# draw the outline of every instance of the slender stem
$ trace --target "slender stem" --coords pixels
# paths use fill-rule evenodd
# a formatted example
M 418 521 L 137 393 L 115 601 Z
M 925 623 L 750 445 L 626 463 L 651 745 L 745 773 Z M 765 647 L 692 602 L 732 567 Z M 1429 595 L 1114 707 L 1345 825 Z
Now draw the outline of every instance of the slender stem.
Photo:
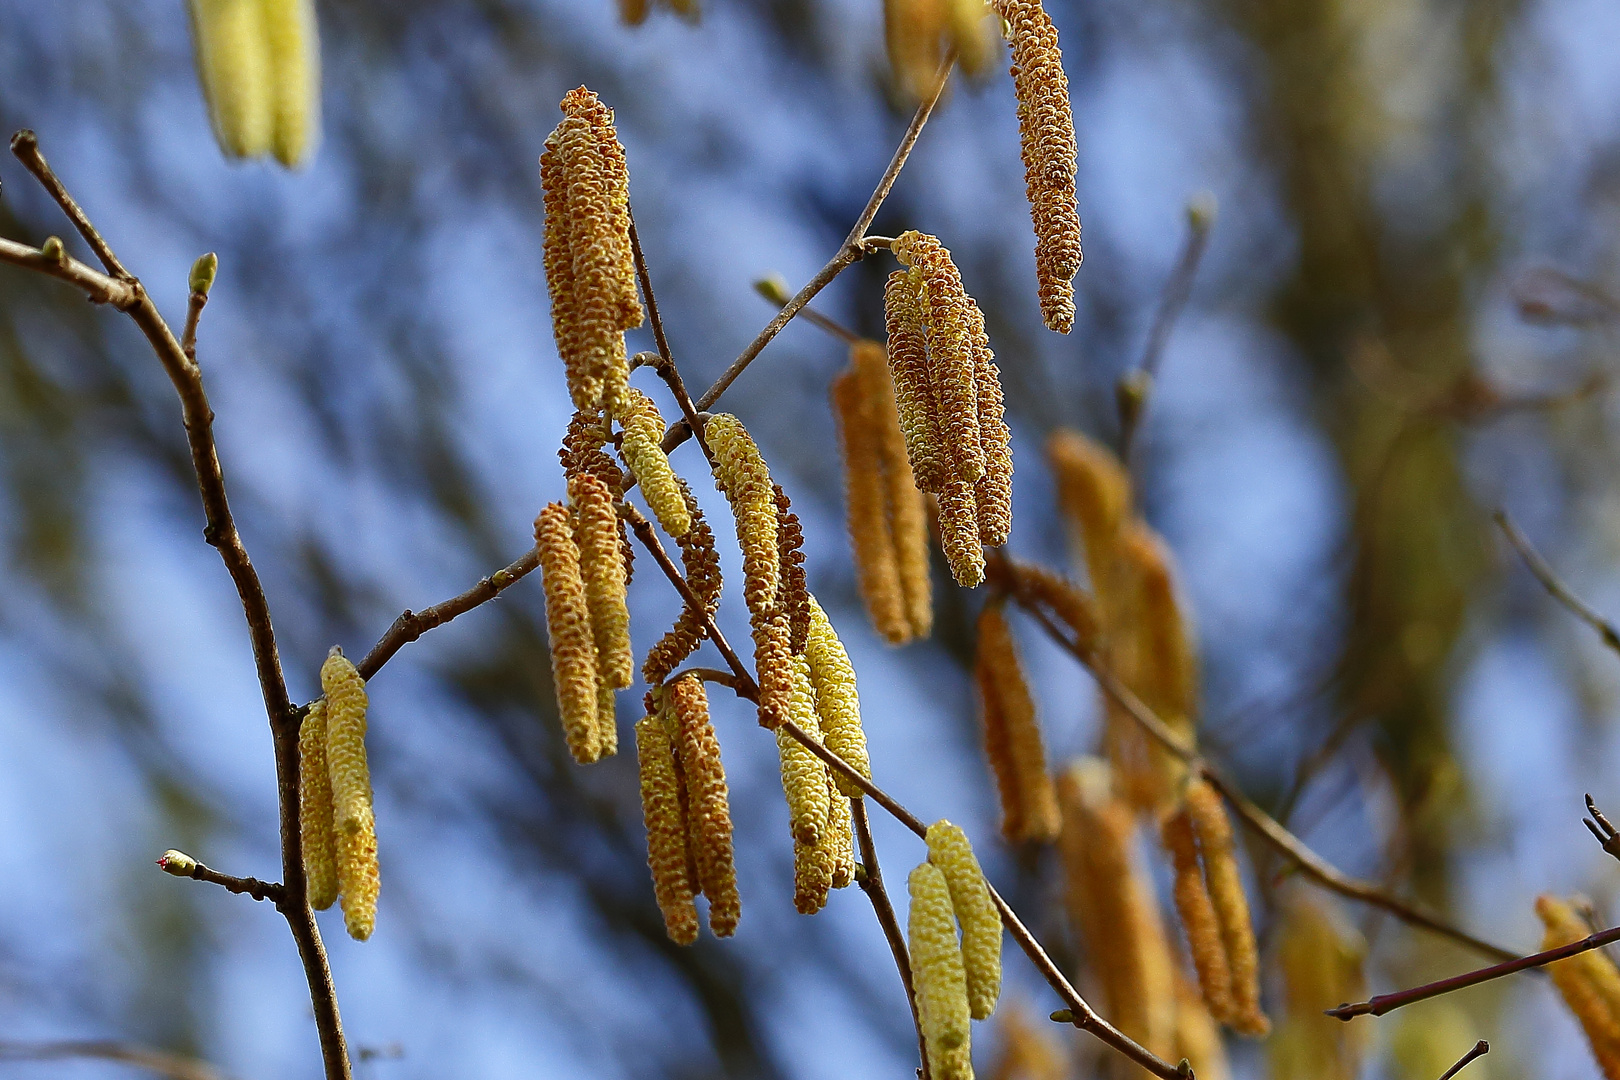
M 854 797 L 850 800 L 852 821 L 861 853 L 861 861 L 857 876 L 857 883 L 872 904 L 875 915 L 888 942 L 904 988 L 917 1035 L 920 1066 L 918 1071 L 921 1080 L 931 1080 L 925 1037 L 916 999 L 907 945 L 886 891 L 864 800 Z
M 218 885 L 235 894 L 247 894 L 257 901 L 272 900 L 278 907 L 286 901 L 286 890 L 281 884 L 265 882 L 253 877 L 240 877 L 219 872 L 187 856 L 172 851 L 167 853 L 157 861 L 157 865 L 166 872 L 174 876 L 203 881 Z
M 186 357 L 194 363 L 196 362 L 196 336 L 201 315 L 208 299 L 208 293 L 193 291 L 189 294 L 187 314 L 180 341 L 182 351 Z
M 405 645 L 420 638 L 423 634 L 493 599 L 506 589 L 536 569 L 539 564 L 539 549 L 534 547 L 504 568 L 489 575 L 464 592 L 420 612 L 404 611 L 356 667 L 363 679 L 369 679 Z
M 55 1040 L 39 1042 L 0 1041 L 0 1060 L 21 1061 L 44 1061 L 80 1058 L 119 1062 L 174 1080 L 223 1080 L 223 1075 L 207 1064 L 199 1060 L 136 1044 L 110 1040 Z
M 0 262 L 5 262 L 54 277 L 79 289 L 95 304 L 110 304 L 122 311 L 134 302 L 136 292 L 131 283 L 110 277 L 69 256 L 55 260 L 38 249 L 0 237 Z
M 1438 1080 L 1451 1080 L 1464 1068 L 1473 1061 L 1489 1052 L 1489 1043 L 1485 1040 L 1480 1040 L 1444 1073 Z
M 656 368 L 676 399 L 689 430 L 696 433 L 701 450 L 712 467 L 714 458 L 703 436 L 699 411 L 690 396 L 673 358 L 656 301 L 644 252 L 635 223 L 633 210 L 629 210 L 629 234 L 634 262 L 642 293 L 646 301 L 648 313 L 660 360 Z
M 1505 511 L 1500 509 L 1494 515 L 1496 522 L 1533 575 L 1549 595 L 1597 632 L 1605 645 L 1620 653 L 1620 630 L 1579 598 L 1561 581 L 1550 565 L 1536 550 Z
M 105 241 L 91 223 L 83 210 L 52 171 L 39 149 L 36 135 L 32 130 L 24 129 L 15 133 L 11 141 L 11 150 L 59 206 L 90 247 L 109 274 L 118 279 L 133 282 L 133 276 L 124 268 Z
M 1376 996 L 1364 1002 L 1342 1005 L 1334 1009 L 1326 1010 L 1326 1014 L 1346 1021 L 1362 1015 L 1380 1016 L 1401 1007 L 1551 963 L 1620 941 L 1620 927 L 1612 927 L 1567 945 L 1514 959 L 1390 994 Z

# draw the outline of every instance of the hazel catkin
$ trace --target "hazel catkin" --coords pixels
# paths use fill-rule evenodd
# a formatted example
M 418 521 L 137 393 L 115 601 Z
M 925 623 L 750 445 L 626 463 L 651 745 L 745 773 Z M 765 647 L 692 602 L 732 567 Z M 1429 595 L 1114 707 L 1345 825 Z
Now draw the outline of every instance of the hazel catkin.
M 984 459 L 984 472 L 974 487 L 979 538 L 984 545 L 995 547 L 1005 545 L 1009 539 L 1012 519 L 1012 472 L 1011 434 L 1004 417 L 1004 401 L 999 375 L 985 330 L 983 316 L 974 300 L 969 296 L 966 301 L 968 314 L 968 335 L 973 357 L 979 428 Z
M 597 656 L 570 510 L 565 505 L 554 502 L 542 510 L 535 523 L 535 536 L 540 555 L 554 686 L 567 744 L 577 763 L 586 764 L 596 761 L 601 753 L 597 683 Z
M 881 442 L 863 371 L 853 364 L 832 383 L 831 395 L 837 420 L 843 461 L 847 521 L 858 588 L 874 628 L 889 644 L 899 644 L 911 639 L 912 633 L 900 580 L 896 546 L 890 516 Z
M 621 398 L 618 417 L 623 427 L 622 453 L 641 490 L 646 502 L 666 532 L 678 540 L 691 526 L 692 518 L 678 480 L 661 445 L 665 432 L 665 424 L 655 404 L 636 388 L 627 388 Z
M 827 769 L 822 760 L 790 734 L 785 727 L 778 727 L 775 732 L 778 745 L 782 783 L 789 810 L 791 832 L 798 841 L 813 846 L 819 843 L 827 826 L 829 809 Z M 791 658 L 793 677 L 789 716 L 809 737 L 819 742 L 821 735 L 807 661 L 801 656 Z
M 976 367 L 968 299 L 959 273 L 946 248 L 932 235 L 910 230 L 897 237 L 891 248 L 902 264 L 920 271 L 918 302 L 925 333 L 929 378 L 938 412 L 939 434 L 944 443 L 946 477 L 962 481 L 976 481 L 984 474 L 985 462 L 980 437 Z
M 715 456 L 714 471 L 718 485 L 731 504 L 743 557 L 745 599 L 750 611 L 757 615 L 767 611 L 776 603 L 780 576 L 780 556 L 778 536 L 778 515 L 770 473 L 756 444 L 736 416 L 722 413 L 713 415 L 704 425 L 705 439 Z
M 804 562 L 802 527 L 796 514 L 792 512 L 790 499 L 780 485 L 773 484 L 773 493 L 778 515 L 779 587 L 777 606 L 788 621 L 790 636 L 790 649 L 796 654 L 803 653 L 810 626 L 809 596 Z
M 1581 1025 L 1593 1054 L 1607 1080 L 1620 1080 L 1620 995 L 1615 988 L 1620 981 L 1615 964 L 1600 950 L 1591 950 L 1548 965 L 1547 970 L 1566 1005 Z M 1546 929 L 1541 949 L 1546 950 L 1573 943 L 1587 937 L 1590 931 L 1568 903 L 1544 893 L 1535 901 L 1535 910 Z
M 287 168 L 296 168 L 306 161 L 318 137 L 320 118 L 320 83 L 318 29 L 313 0 L 261 0 L 270 85 L 271 149 L 278 161 Z
M 609 691 L 605 701 L 612 703 L 611 690 L 629 687 L 634 677 L 634 659 L 631 651 L 625 570 L 619 542 L 618 521 L 613 495 L 600 479 L 586 472 L 569 477 L 568 488 L 573 507 L 573 520 L 588 613 L 596 652 L 598 693 Z M 602 755 L 611 755 L 616 738 L 611 729 L 611 707 L 601 718 L 606 721 L 599 733 Z
M 1174 870 L 1173 898 L 1185 932 L 1204 1001 L 1212 1017 L 1218 1021 L 1228 1021 L 1233 1015 L 1230 969 L 1218 919 L 1199 863 L 1196 837 L 1187 811 L 1183 808 L 1164 820 L 1161 827 L 1162 842 L 1172 858 Z
M 249 158 L 261 156 L 270 149 L 274 126 L 269 53 L 265 46 L 264 12 L 261 0 L 192 0 L 188 6 L 193 37 L 195 61 L 217 143 L 228 157 Z
M 708 701 L 702 681 L 695 675 L 684 675 L 667 687 L 667 706 L 678 730 L 678 752 L 688 797 L 688 834 L 695 842 L 692 858 L 700 891 L 708 898 L 708 920 L 712 932 L 719 938 L 733 935 L 741 915 L 734 860 L 733 828 L 729 805 L 729 793 L 719 747 L 710 719 Z
M 712 617 L 717 610 L 723 583 L 718 555 L 713 534 L 685 481 L 677 478 L 678 490 L 686 505 L 690 519 L 690 528 L 678 539 L 686 581 L 704 608 L 702 613 L 684 604 L 673 626 L 649 651 L 642 665 L 643 678 L 650 685 L 658 685 L 695 650 L 707 635 L 704 614 Z
M 351 937 L 360 941 L 368 940 L 375 928 L 377 905 L 380 887 L 376 834 L 368 816 L 367 825 L 353 832 L 334 831 L 335 856 L 345 927 Z
M 829 768 L 828 772 L 829 800 L 829 822 L 827 834 L 823 839 L 823 846 L 827 848 L 831 863 L 830 884 L 832 888 L 841 889 L 847 887 L 854 882 L 855 862 L 852 810 L 849 797 L 844 795 L 835 784 L 836 775 Z
M 948 883 L 941 869 L 926 861 L 912 870 L 908 878 L 910 905 L 908 924 L 908 944 L 917 1006 L 932 1073 L 941 1080 L 957 1080 L 962 1076 L 959 1062 L 968 1059 L 970 1016 L 963 952 L 958 942 Z
M 648 863 L 652 874 L 656 900 L 664 919 L 667 936 L 677 944 L 690 945 L 698 936 L 698 921 L 688 869 L 687 830 L 680 803 L 675 755 L 663 720 L 654 714 L 637 721 L 635 729 L 642 807 L 648 847 Z
M 930 861 L 942 871 L 947 883 L 955 916 L 961 928 L 961 942 L 970 1012 L 973 1019 L 985 1020 L 994 1012 L 1001 988 L 1001 952 L 1003 928 L 1000 914 L 992 900 L 982 871 L 966 835 L 959 827 L 942 818 L 928 827 L 926 837 Z
M 824 745 L 868 780 L 871 776 L 865 733 L 862 723 L 855 671 L 837 634 L 819 603 L 810 594 L 809 603 L 811 621 L 805 653 Z M 862 797 L 862 790 L 835 773 L 833 779 L 839 791 L 847 797 Z
M 300 833 L 309 902 L 315 910 L 326 910 L 336 901 L 339 889 L 335 862 L 332 794 L 326 754 L 327 731 L 324 699 L 317 699 L 310 706 L 300 727 L 299 752 Z
M 1229 819 L 1216 791 L 1202 778 L 1189 783 L 1186 794 L 1186 807 L 1203 856 L 1206 885 L 1215 910 L 1230 971 L 1232 1009 L 1228 1023 L 1237 1032 L 1252 1037 L 1264 1037 L 1271 1025 L 1260 1007 L 1258 957 L 1247 899 L 1243 888 Z
M 910 464 L 919 489 L 938 493 L 945 480 L 945 447 L 942 441 L 938 414 L 929 374 L 927 347 L 923 321 L 921 271 L 892 271 L 885 288 L 886 348 L 897 408 Z
M 980 694 L 982 722 L 986 753 L 1000 796 L 1003 834 L 1011 843 L 1050 841 L 1057 836 L 1060 822 L 1054 787 L 1046 769 L 1045 754 L 1034 706 L 1001 601 L 994 600 L 986 604 L 979 617 L 975 669 Z
M 321 670 L 321 681 L 326 703 L 324 711 L 327 734 L 326 756 L 329 770 L 334 829 L 340 833 L 353 833 L 367 826 L 372 816 L 370 778 L 365 746 L 367 698 L 363 679 L 338 646 L 333 646 Z

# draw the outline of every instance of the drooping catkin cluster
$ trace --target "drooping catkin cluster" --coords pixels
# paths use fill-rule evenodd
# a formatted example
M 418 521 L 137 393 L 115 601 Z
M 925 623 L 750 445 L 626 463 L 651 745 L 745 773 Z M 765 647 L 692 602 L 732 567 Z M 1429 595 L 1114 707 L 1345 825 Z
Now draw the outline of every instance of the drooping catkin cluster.
M 626 573 L 621 552 L 618 517 L 614 504 L 614 493 L 594 474 L 580 472 L 568 478 L 573 524 L 597 664 L 597 734 L 600 756 L 611 756 L 617 749 L 616 711 L 612 691 L 630 686 L 634 676 L 634 658 L 631 650 Z
M 1010 534 L 1012 459 L 999 376 L 977 304 L 967 295 L 949 252 L 931 235 L 908 231 L 895 240 L 892 251 L 908 270 L 892 273 L 885 293 L 889 362 L 899 417 L 916 483 L 923 490 L 937 495 L 941 544 L 957 582 L 967 588 L 981 583 L 985 571 L 982 545 L 1001 546 Z
M 652 694 L 648 696 L 649 713 L 636 723 L 635 730 L 642 808 L 648 848 L 648 862 L 653 878 L 656 901 L 663 916 L 668 937 L 677 944 L 690 945 L 698 936 L 698 915 L 695 907 L 681 777 L 669 733 Z
M 566 94 L 560 105 L 565 118 L 547 139 L 539 164 L 545 204 L 544 260 L 556 343 L 574 403 L 581 411 L 613 406 L 627 386 L 628 369 L 623 332 L 640 325 L 642 318 L 629 233 L 628 175 L 624 152 L 613 125 L 613 114 L 593 93 L 582 86 Z
M 1283 901 L 1280 928 L 1276 936 L 1276 953 L 1284 987 L 1287 1012 L 1268 1044 L 1274 1080 L 1356 1080 L 1371 1032 L 1366 1026 L 1343 1023 L 1322 1012 L 1344 1002 L 1365 999 L 1367 989 L 1362 967 L 1366 952 L 1366 941 L 1321 897 L 1293 887 Z
M 1590 950 L 1548 965 L 1547 970 L 1566 1005 L 1580 1023 L 1599 1066 L 1607 1080 L 1620 1080 L 1620 969 L 1600 950 Z M 1537 898 L 1535 908 L 1546 929 L 1541 949 L 1546 950 L 1569 944 L 1587 937 L 1591 932 L 1568 903 L 1545 893 Z
M 597 651 L 570 508 L 561 503 L 551 503 L 541 511 L 534 524 L 544 591 L 553 680 L 567 745 L 576 761 L 585 765 L 598 760 L 602 752 L 599 713 Z
M 1000 599 L 993 599 L 984 606 L 978 620 L 975 670 L 986 755 L 997 786 L 1002 814 L 1001 830 L 1010 843 L 1047 842 L 1057 837 L 1060 821 L 1055 791 L 1048 771 L 1040 730 L 1028 684 Z
M 646 20 L 653 6 L 665 8 L 690 23 L 697 23 L 701 15 L 701 8 L 698 0 L 619 0 L 618 5 L 621 23 L 628 26 L 638 26 Z
M 942 818 L 928 827 L 926 837 L 930 862 L 941 870 L 946 880 L 955 917 L 961 929 L 961 945 L 970 1015 L 975 1021 L 989 1018 L 995 1010 L 1001 987 L 1001 951 L 1003 928 L 1000 914 L 991 897 L 982 871 L 967 836 L 959 827 Z
M 327 734 L 324 699 L 318 699 L 310 705 L 300 728 L 300 831 L 309 902 L 315 910 L 326 910 L 337 900 L 339 889 L 334 848 L 332 792 L 326 752 Z
M 1162 539 L 1133 512 L 1129 478 L 1113 453 L 1075 431 L 1058 431 L 1049 440 L 1048 453 L 1057 481 L 1059 501 L 1084 557 L 1095 600 L 1096 658 L 1190 746 L 1194 740 L 1198 693 L 1197 646 L 1176 589 L 1172 556 Z M 1105 699 L 1107 749 L 1123 785 L 1122 793 L 1140 809 L 1163 813 L 1175 803 L 1177 787 L 1186 773 L 1182 763 L 1143 732 L 1131 714 L 1111 698 Z
M 912 870 L 907 881 L 910 898 L 908 944 L 916 1003 L 924 1037 L 931 1075 L 939 1080 L 971 1080 L 970 1008 L 963 951 L 958 941 L 950 890 L 943 870 L 927 861 Z
M 1099 618 L 1094 601 L 1082 588 L 1055 572 L 1040 565 L 1008 559 L 1005 564 L 1010 576 L 1009 587 L 1022 603 L 1031 604 L 1051 615 L 1070 632 L 1076 644 L 1083 650 L 1090 651 L 1096 647 L 1099 633 Z
M 671 537 L 680 540 L 691 526 L 692 515 L 680 482 L 661 446 L 666 429 L 663 419 L 655 404 L 637 389 L 627 386 L 618 403 L 616 416 L 623 428 L 621 451 L 647 502 L 660 524 Z
M 1203 779 L 1193 779 L 1187 787 L 1184 804 L 1165 819 L 1161 834 L 1176 867 L 1175 902 L 1185 928 L 1205 1001 L 1212 1016 L 1242 1034 L 1258 1038 L 1268 1034 L 1271 1025 L 1260 1007 L 1257 949 L 1229 819 L 1218 793 Z
M 1102 991 L 1103 1011 L 1120 1030 L 1161 1057 L 1171 1056 L 1176 1040 L 1175 966 L 1150 880 L 1134 849 L 1135 817 L 1132 807 L 1115 793 L 1113 769 L 1106 761 L 1089 758 L 1075 761 L 1059 775 L 1058 788 L 1062 817 L 1060 847 L 1065 871 L 1066 897 L 1070 918 L 1085 946 L 1089 968 L 1095 972 Z
M 377 850 L 370 778 L 365 746 L 367 699 L 364 682 L 352 663 L 334 645 L 320 671 L 325 704 L 322 710 L 326 732 L 325 752 L 331 807 L 333 861 L 348 934 L 357 940 L 367 940 L 374 929 L 379 886 Z
M 281 164 L 292 169 L 305 163 L 318 140 L 320 121 L 320 82 L 318 29 L 312 0 L 189 0 L 196 67 L 208 106 L 216 140 L 227 157 L 256 158 L 272 153 Z
M 681 554 L 685 579 L 710 617 L 717 611 L 723 584 L 714 535 L 685 481 L 677 477 L 676 484 L 689 514 L 690 528 L 677 539 Z M 674 625 L 649 651 L 642 666 L 643 678 L 650 685 L 659 685 L 692 653 L 707 636 L 704 619 L 689 606 L 684 606 Z
M 824 745 L 868 780 L 871 776 L 865 735 L 862 723 L 855 671 L 837 634 L 819 603 L 809 595 L 811 621 L 805 654 Z M 864 792 L 841 776 L 833 773 L 832 779 L 838 792 L 846 797 L 861 798 Z
M 1075 313 L 1072 281 L 1082 263 L 1081 226 L 1076 199 L 1077 146 L 1071 104 L 1056 30 L 1039 0 L 992 0 L 1008 27 L 1012 46 L 1011 72 L 1017 96 L 1022 155 L 1026 176 L 1026 188 L 1036 240 L 1036 258 L 1040 304 L 1046 327 L 1064 334 L 1071 330 Z
M 897 645 L 931 634 L 933 617 L 928 561 L 925 502 L 911 470 L 885 350 L 876 342 L 860 341 L 851 346 L 849 366 L 832 383 L 832 397 L 842 445 L 849 531 L 860 592 L 873 626 L 890 644 Z

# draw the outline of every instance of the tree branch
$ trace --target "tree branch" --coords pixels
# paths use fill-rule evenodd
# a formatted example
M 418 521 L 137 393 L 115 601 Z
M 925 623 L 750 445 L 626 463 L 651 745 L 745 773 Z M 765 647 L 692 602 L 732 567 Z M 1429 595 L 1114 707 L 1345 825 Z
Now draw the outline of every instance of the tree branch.
M 1451 1080 L 1464 1068 L 1473 1061 L 1489 1052 L 1489 1043 L 1485 1040 L 1479 1040 L 1473 1047 L 1441 1076 L 1438 1080 Z
M 920 1080 L 930 1080 L 926 1041 L 916 999 L 906 942 L 884 886 L 882 874 L 871 831 L 864 799 L 850 798 L 852 821 L 861 853 L 861 863 L 857 866 L 856 881 L 871 903 L 876 917 L 891 949 L 908 1002 L 917 1035 L 920 1065 L 918 1072 Z
M 1620 652 L 1620 630 L 1575 595 L 1559 578 L 1550 565 L 1535 549 L 1504 510 L 1499 508 L 1494 516 L 1496 522 L 1532 574 L 1550 596 L 1598 633 L 1604 644 L 1616 652 Z
M 174 1080 L 224 1080 L 223 1075 L 207 1064 L 199 1060 L 144 1046 L 112 1040 L 61 1040 L 37 1042 L 0 1041 L 0 1060 L 23 1061 L 42 1061 L 86 1058 L 125 1063 Z
M 239 877 L 218 872 L 180 851 L 169 849 L 157 861 L 158 868 L 173 876 L 194 879 L 219 885 L 234 894 L 247 894 L 257 901 L 271 900 L 278 908 L 287 900 L 285 887 L 278 883 L 268 883 L 252 877 Z

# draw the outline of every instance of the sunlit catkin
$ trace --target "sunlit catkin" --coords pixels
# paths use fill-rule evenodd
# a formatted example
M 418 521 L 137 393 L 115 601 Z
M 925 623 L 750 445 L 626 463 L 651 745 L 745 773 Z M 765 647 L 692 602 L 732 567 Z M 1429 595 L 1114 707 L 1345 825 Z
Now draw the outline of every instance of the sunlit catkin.
M 686 580 L 708 615 L 712 616 L 717 609 L 723 584 L 719 559 L 713 534 L 685 481 L 677 478 L 677 484 L 690 516 L 691 526 L 678 540 Z M 644 680 L 650 685 L 658 685 L 695 650 L 707 634 L 703 615 L 684 604 L 674 626 L 649 651 L 642 668 Z
M 333 646 L 321 670 L 321 681 L 326 703 L 327 757 L 335 831 L 350 834 L 370 826 L 372 796 L 365 743 L 367 723 L 367 697 L 363 679 L 337 646 Z
M 919 101 L 930 92 L 937 70 L 943 59 L 942 33 L 946 30 L 947 0 L 884 0 L 885 33 L 888 56 L 897 93 L 907 101 Z
M 979 429 L 984 459 L 984 473 L 976 483 L 975 496 L 980 542 L 991 547 L 1000 547 L 1008 542 L 1012 521 L 1012 481 L 1013 467 L 1010 432 L 1004 418 L 1004 403 L 999 374 L 984 326 L 983 316 L 974 300 L 967 297 L 969 339 L 973 354 Z
M 942 871 L 947 883 L 955 916 L 961 928 L 961 942 L 970 1012 L 973 1019 L 985 1020 L 994 1012 L 1001 988 L 1001 951 L 1003 926 L 999 912 L 991 899 L 985 878 L 967 836 L 959 827 L 942 818 L 928 827 L 926 837 L 930 861 Z
M 962 949 L 958 942 L 949 887 L 941 869 L 926 862 L 912 870 L 908 879 L 910 901 L 908 941 L 914 989 L 932 1074 L 942 1080 L 962 1079 L 961 1063 L 969 1060 L 970 1010 Z
M 717 483 L 731 505 L 743 558 L 745 600 L 750 611 L 757 615 L 768 611 L 776 604 L 780 575 L 780 553 L 778 543 L 778 515 L 770 473 L 755 443 L 736 416 L 722 413 L 713 415 L 704 425 L 704 436 L 715 457 L 714 470 Z
M 1175 977 L 1175 998 L 1176 1004 L 1173 1048 L 1166 1060 L 1188 1059 L 1198 1080 L 1231 1080 L 1231 1068 L 1218 1024 L 1211 1015 L 1197 987 L 1178 971 Z M 1326 1077 L 1317 1078 L 1301 1077 L 1297 1080 L 1330 1080 Z M 1274 1074 L 1271 1080 L 1286 1080 Z
M 698 935 L 698 919 L 688 874 L 687 829 L 680 802 L 676 759 L 662 718 L 650 714 L 637 722 L 635 729 L 642 807 L 648 846 L 648 863 L 653 879 L 656 900 L 663 916 L 668 937 L 677 944 L 690 945 Z
M 270 85 L 271 149 L 279 162 L 289 168 L 296 168 L 307 160 L 318 138 L 320 119 L 320 84 L 318 27 L 312 0 L 261 0 Z
M 1057 483 L 1059 502 L 1084 558 L 1098 602 L 1105 615 L 1112 610 L 1117 586 L 1120 534 L 1131 515 L 1132 492 L 1129 477 L 1115 455 L 1105 447 L 1077 431 L 1061 429 L 1053 433 L 1047 444 L 1048 459 Z
M 695 841 L 692 857 L 701 891 L 708 899 L 708 918 L 711 931 L 720 938 L 733 935 L 740 917 L 740 904 L 734 863 L 733 828 L 729 805 L 729 791 L 717 741 L 710 719 L 708 701 L 702 681 L 692 674 L 675 680 L 667 689 L 668 706 L 677 724 L 679 757 L 688 793 L 688 833 Z
M 244 158 L 259 157 L 270 150 L 274 129 L 270 60 L 265 44 L 263 0 L 191 0 L 189 5 L 196 67 L 208 106 L 215 137 L 222 151 L 229 157 Z
M 1279 898 L 1280 924 L 1275 934 L 1275 953 L 1286 1002 L 1286 1012 L 1267 1044 L 1274 1080 L 1356 1080 L 1371 1031 L 1365 1025 L 1347 1024 L 1322 1014 L 1324 1009 L 1366 998 L 1366 982 L 1362 970 L 1367 945 L 1361 935 L 1341 917 L 1322 895 L 1302 885 L 1291 887 Z
M 1171 856 L 1174 868 L 1173 898 L 1185 932 L 1205 1004 L 1215 1020 L 1228 1021 L 1233 1015 L 1230 969 L 1218 919 L 1206 885 L 1198 857 L 1197 841 L 1190 818 L 1184 808 L 1163 820 L 1161 831 L 1164 846 Z
M 864 343 L 852 347 L 852 365 L 832 382 L 831 395 L 838 426 L 844 470 L 847 522 L 859 591 L 875 630 L 891 644 L 900 644 L 911 639 L 912 631 L 900 578 L 896 543 L 890 513 L 881 435 L 870 387 L 871 379 L 859 361 Z
M 1001 602 L 995 599 L 984 606 L 979 617 L 975 669 L 980 694 L 982 722 L 986 753 L 1000 795 L 1003 835 L 1011 842 L 1045 842 L 1057 837 L 1060 821 L 1054 788 L 1048 772 L 1034 704 Z
M 999 1010 L 997 1024 L 1000 1046 L 988 1073 L 990 1080 L 1066 1080 L 1069 1074 L 1069 1066 L 1062 1048 L 1048 1032 L 1052 1026 L 1043 1019 L 1036 1021 L 1031 1019 L 1026 1009 L 1019 1002 L 1011 1002 Z
M 919 305 L 926 339 L 928 374 L 938 412 L 939 433 L 943 443 L 943 462 L 946 479 L 977 481 L 985 472 L 985 459 L 980 440 L 977 367 L 974 353 L 969 300 L 949 251 L 934 236 L 913 230 L 902 233 L 894 242 L 892 250 L 902 264 L 920 271 Z
M 1096 644 L 1099 627 L 1096 606 L 1092 598 L 1081 588 L 1054 571 L 1039 565 L 1008 560 L 1015 590 L 1022 601 L 1035 603 L 1050 611 L 1068 630 L 1079 648 L 1090 651 Z
M 655 404 L 637 389 L 627 387 L 619 404 L 619 419 L 623 427 L 622 453 L 642 492 L 644 498 L 665 531 L 677 540 L 691 527 L 691 517 L 678 480 L 661 445 L 665 432 L 665 424 Z
M 1227 1023 L 1242 1035 L 1259 1038 L 1269 1032 L 1270 1022 L 1260 1008 L 1258 957 L 1248 904 L 1242 883 L 1230 822 L 1217 792 L 1202 778 L 1188 784 L 1185 804 L 1202 854 L 1207 888 L 1218 920 L 1230 971 L 1232 1011 Z
M 334 831 L 335 859 L 346 931 L 356 940 L 366 941 L 374 931 L 380 884 L 376 836 L 368 815 L 366 826 L 354 832 Z
M 939 492 L 945 480 L 944 448 L 941 438 L 938 414 L 930 379 L 923 315 L 922 276 L 920 270 L 898 271 L 890 273 L 885 290 L 886 349 L 898 414 L 910 463 L 918 488 L 928 492 Z
M 634 658 L 631 650 L 624 564 L 619 545 L 618 521 L 613 495 L 598 477 L 582 472 L 568 479 L 581 572 L 597 658 L 598 687 L 612 690 L 628 687 L 634 678 Z M 603 754 L 611 753 L 604 730 Z
M 581 345 L 580 313 L 574 274 L 572 243 L 573 224 L 569 208 L 569 183 L 561 147 L 566 128 L 582 126 L 584 121 L 566 120 L 546 139 L 540 159 L 540 176 L 544 198 L 543 264 L 547 282 L 554 339 L 559 356 L 564 365 L 566 382 L 574 405 L 581 410 L 595 410 L 600 403 L 603 385 L 602 372 L 592 366 Z
M 805 654 L 825 746 L 869 780 L 871 775 L 865 733 L 862 723 L 855 672 L 842 643 L 824 611 L 812 594 L 809 598 L 811 621 Z M 861 797 L 861 790 L 841 776 L 834 774 L 834 780 L 840 792 L 849 797 Z
M 849 799 L 833 784 L 834 776 L 829 768 L 828 772 L 829 794 L 829 827 L 822 844 L 827 849 L 831 864 L 830 884 L 832 888 L 846 888 L 854 881 L 855 860 L 852 811 Z
M 826 905 L 833 882 L 834 860 L 832 851 L 826 843 L 810 844 L 794 840 L 794 903 L 796 911 L 804 915 L 814 915 Z
M 777 606 L 789 624 L 791 650 L 796 654 L 803 654 L 810 627 L 809 593 L 804 565 L 806 558 L 802 550 L 804 540 L 802 527 L 796 514 L 792 511 L 790 499 L 780 485 L 773 485 L 773 493 L 778 515 L 779 585 Z
M 553 678 L 566 741 L 575 760 L 584 765 L 598 760 L 601 750 L 598 718 L 597 657 L 570 510 L 562 503 L 552 503 L 542 510 L 534 525 L 544 589 Z
M 309 902 L 316 910 L 326 910 L 336 901 L 339 889 L 335 862 L 332 794 L 326 754 L 327 731 L 324 699 L 318 699 L 310 705 L 300 727 L 299 752 L 300 833 Z
M 993 0 L 994 6 L 1009 27 L 1012 46 L 1012 75 L 1018 102 L 1018 114 L 1027 193 L 1036 240 L 1036 258 L 1040 305 L 1046 325 L 1059 333 L 1069 333 L 1075 315 L 1072 280 L 1082 263 L 1081 225 L 1076 202 L 1077 149 L 1070 98 L 1056 30 L 1038 0 Z
M 1614 964 L 1599 950 L 1590 950 L 1546 966 L 1547 970 L 1566 1005 L 1580 1023 L 1595 1057 L 1607 1080 L 1620 1080 L 1620 1003 L 1614 991 L 1615 982 L 1620 979 Z M 1546 928 L 1542 950 L 1552 949 L 1581 940 L 1591 932 L 1567 902 L 1545 894 L 1536 899 L 1536 912 Z
M 788 806 L 792 834 L 801 843 L 812 845 L 819 843 L 828 823 L 829 804 L 827 770 L 822 760 L 791 735 L 784 726 L 776 729 L 782 783 Z M 819 742 L 821 735 L 808 663 L 803 656 L 791 657 L 793 677 L 789 716 L 807 735 Z

